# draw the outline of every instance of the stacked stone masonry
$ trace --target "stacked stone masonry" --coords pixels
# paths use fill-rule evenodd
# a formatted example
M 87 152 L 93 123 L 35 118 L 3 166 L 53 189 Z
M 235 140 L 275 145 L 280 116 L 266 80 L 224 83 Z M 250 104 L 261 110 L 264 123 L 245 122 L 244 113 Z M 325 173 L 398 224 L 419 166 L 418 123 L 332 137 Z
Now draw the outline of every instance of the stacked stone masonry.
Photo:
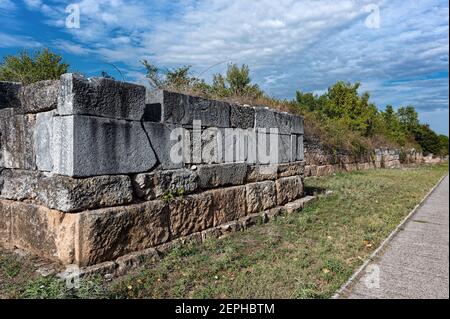
M 44 81 L 27 86 L 18 83 L 0 82 L 0 245 L 9 248 L 19 248 L 52 260 L 84 267 L 117 260 L 139 251 L 144 251 L 186 238 L 232 228 L 239 219 L 251 224 L 259 216 L 270 216 L 276 210 L 303 197 L 304 156 L 303 139 L 303 118 L 262 107 L 247 107 L 165 91 L 149 91 L 143 86 L 102 78 L 88 78 L 75 74 L 64 74 L 60 80 Z

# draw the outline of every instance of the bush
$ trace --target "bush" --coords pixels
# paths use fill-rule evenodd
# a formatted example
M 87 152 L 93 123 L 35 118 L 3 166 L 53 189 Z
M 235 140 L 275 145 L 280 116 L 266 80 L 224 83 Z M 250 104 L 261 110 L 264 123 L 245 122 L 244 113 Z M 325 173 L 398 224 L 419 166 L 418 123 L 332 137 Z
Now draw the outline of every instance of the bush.
M 30 55 L 26 50 L 15 56 L 6 56 L 0 66 L 0 81 L 10 81 L 21 82 L 26 85 L 39 81 L 44 80 L 59 79 L 62 74 L 67 73 L 69 65 L 63 62 L 61 56 L 53 53 L 46 49 L 42 51 L 36 51 Z

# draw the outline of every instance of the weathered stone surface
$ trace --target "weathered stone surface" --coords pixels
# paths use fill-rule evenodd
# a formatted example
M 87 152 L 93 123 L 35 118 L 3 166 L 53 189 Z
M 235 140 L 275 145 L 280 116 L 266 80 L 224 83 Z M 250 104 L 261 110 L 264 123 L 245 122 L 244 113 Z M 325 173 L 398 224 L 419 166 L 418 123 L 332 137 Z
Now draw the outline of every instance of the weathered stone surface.
M 276 181 L 277 197 L 277 205 L 283 205 L 296 199 L 302 196 L 303 192 L 303 183 L 301 177 L 296 176 L 281 178 Z
M 161 169 L 173 169 L 182 168 L 184 164 L 190 162 L 191 140 L 191 136 L 189 131 L 179 126 L 162 123 L 144 122 L 143 125 L 146 132 L 150 140 L 151 145 L 156 154 L 158 161 L 161 165 Z
M 246 212 L 246 190 L 245 186 L 238 186 L 234 187 L 230 187 L 206 192 L 212 194 L 213 199 L 214 221 L 214 227 L 240 218 L 245 216 Z
M 118 119 L 137 120 L 141 120 L 144 115 L 146 90 L 144 86 L 112 80 L 104 78 L 86 78 L 77 74 L 65 74 L 61 76 L 58 103 L 58 113 L 61 115 L 91 115 Z
M 22 115 L 15 113 L 14 109 L 2 109 L 0 112 L 0 167 L 24 169 L 36 169 L 34 145 L 34 135 L 36 116 L 32 114 Z
M 53 119 L 56 114 L 55 110 L 52 111 L 39 113 L 36 116 L 36 124 L 34 137 L 34 141 L 36 157 L 36 165 L 38 170 L 51 172 L 53 169 L 52 151 L 53 127 Z
M 77 219 L 77 215 L 63 213 L 45 208 L 45 207 L 19 202 L 0 200 L 0 211 L 4 214 L 10 214 L 11 222 L 10 236 L 12 245 L 16 247 L 53 260 L 58 260 L 66 264 L 72 264 L 75 260 L 75 235 Z
M 292 153 L 291 157 L 291 161 L 303 161 L 304 159 L 304 152 L 303 135 L 299 135 L 293 134 L 291 136 L 291 149 Z
M 194 128 L 191 132 L 192 147 L 191 150 L 191 160 L 192 164 L 216 164 L 224 162 L 224 140 L 225 130 L 220 128 L 208 128 L 201 131 Z
M 255 107 L 255 128 L 259 130 L 260 129 L 269 129 L 274 128 L 278 129 L 278 134 L 303 134 L 303 118 L 299 116 L 293 115 L 283 112 L 279 112 L 275 110 L 271 109 L 267 107 Z
M 247 206 L 247 213 L 251 214 L 260 212 L 271 208 L 276 206 L 276 191 L 275 182 L 271 181 L 265 181 L 267 182 L 254 183 L 246 185 Z
M 6 108 L 16 108 L 20 107 L 20 103 L 19 94 L 22 84 L 17 82 L 10 82 L 0 81 L 0 110 Z
M 53 172 L 63 175 L 81 177 L 101 175 L 136 173 L 148 171 L 153 168 L 157 161 L 144 130 L 139 122 L 134 122 L 87 116 L 65 116 L 53 118 L 53 140 L 52 144 L 53 166 Z
M 242 129 L 238 128 L 226 128 L 224 131 L 224 161 L 227 163 L 242 162 L 247 160 L 248 156 L 248 137 L 247 130 Z
M 241 129 L 253 128 L 255 123 L 255 112 L 254 108 L 250 107 L 241 106 L 233 104 L 232 104 L 230 108 L 230 126 L 233 128 L 243 128 Z
M 58 80 L 46 80 L 44 81 L 40 81 L 29 85 L 23 86 L 20 92 L 20 97 L 21 105 L 20 112 L 27 113 L 36 113 L 40 112 L 49 111 L 57 108 L 59 87 L 61 82 Z
M 286 163 L 291 161 L 292 154 L 291 135 L 277 134 L 270 134 L 260 131 L 257 133 L 258 145 L 258 152 L 257 163 L 264 164 L 275 164 Z
M 168 193 L 179 193 L 188 194 L 194 192 L 198 189 L 198 174 L 194 171 L 186 169 L 179 169 L 181 170 L 163 171 L 155 171 L 151 173 L 146 173 L 138 174 L 132 177 L 133 186 L 135 192 L 138 197 L 147 200 L 158 198 Z
M 172 238 L 176 238 L 184 236 L 213 227 L 214 219 L 214 206 L 212 194 L 207 192 L 196 195 L 190 195 L 183 198 L 180 198 L 170 201 L 169 205 L 170 217 L 170 229 Z
M 161 121 L 165 123 L 170 123 L 188 125 L 188 126 L 193 125 L 193 120 L 200 120 L 202 127 L 230 127 L 230 104 L 224 102 L 204 99 L 199 97 L 190 96 L 178 93 L 161 90 L 147 91 L 146 103 L 153 108 L 161 108 Z
M 247 174 L 247 163 L 228 163 L 226 164 L 204 165 L 198 166 L 199 186 L 204 189 L 218 187 L 218 186 L 239 185 L 243 184 Z
M 0 200 L 0 246 L 6 248 L 11 248 L 12 245 L 11 240 L 11 211 L 9 208 L 8 202 L 4 201 L 5 200 Z M 0 179 L 0 183 L 1 185 L 1 181 Z
M 303 175 L 305 170 L 305 163 L 302 161 L 298 162 L 294 162 L 283 164 L 281 164 L 277 166 L 278 172 L 278 177 L 285 177 L 292 176 Z
M 259 182 L 269 180 L 273 180 L 277 179 L 278 165 L 253 165 L 248 167 L 246 181 L 248 183 Z
M 168 205 L 162 201 L 152 201 L 140 204 L 89 211 L 78 214 L 80 219 L 79 250 L 77 259 L 79 264 L 83 266 L 89 265 L 108 260 L 113 260 L 128 253 L 156 246 L 169 240 L 169 218 Z
M 0 174 L 0 198 L 13 200 L 30 202 L 65 212 L 71 212 L 89 209 L 127 204 L 132 202 L 133 198 L 133 192 L 129 176 L 101 176 L 82 179 L 76 179 L 64 176 L 44 174 L 36 171 L 14 170 L 9 170 L 5 169 Z

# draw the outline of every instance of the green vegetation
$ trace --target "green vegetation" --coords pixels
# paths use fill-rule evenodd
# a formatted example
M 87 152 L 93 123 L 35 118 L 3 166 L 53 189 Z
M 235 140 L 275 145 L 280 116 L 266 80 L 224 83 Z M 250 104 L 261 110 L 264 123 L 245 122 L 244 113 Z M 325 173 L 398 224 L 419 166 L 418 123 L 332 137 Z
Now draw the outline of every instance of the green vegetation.
M 42 80 L 59 79 L 62 74 L 67 73 L 69 65 L 63 62 L 61 56 L 51 52 L 48 48 L 42 51 L 36 51 L 30 54 L 26 50 L 15 56 L 6 56 L 0 65 L 0 81 L 12 81 L 21 82 L 24 84 L 30 84 Z
M 253 227 L 243 232 L 233 233 L 222 239 L 212 239 L 202 244 L 178 246 L 159 262 L 149 261 L 142 267 L 123 277 L 107 281 L 94 277 L 83 280 L 80 289 L 68 292 L 54 277 L 42 278 L 33 273 L 31 264 L 22 260 L 18 262 L 6 253 L 0 253 L 0 296 L 7 298 L 28 297 L 41 298 L 226 298 L 329 298 L 379 245 L 442 176 L 448 172 L 448 164 L 401 170 L 368 170 L 306 180 L 306 189 L 313 190 L 324 189 L 333 191 L 331 196 L 323 197 L 301 212 L 278 218 L 274 221 Z

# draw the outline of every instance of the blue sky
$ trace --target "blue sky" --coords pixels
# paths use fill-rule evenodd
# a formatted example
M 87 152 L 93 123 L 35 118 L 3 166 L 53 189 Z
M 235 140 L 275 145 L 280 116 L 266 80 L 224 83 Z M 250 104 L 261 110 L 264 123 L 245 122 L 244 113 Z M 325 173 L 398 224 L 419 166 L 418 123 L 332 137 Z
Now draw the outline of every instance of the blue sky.
M 228 62 L 249 64 L 255 82 L 259 83 L 266 92 L 279 98 L 293 98 L 297 89 L 321 93 L 338 80 L 362 82 L 362 90 L 370 91 L 372 101 L 382 108 L 388 103 L 397 107 L 410 104 L 416 107 L 423 122 L 429 123 L 434 130 L 448 135 L 449 95 L 448 65 L 449 55 L 449 25 L 448 4 L 446 0 L 397 1 L 393 0 L 313 0 L 309 1 L 279 0 L 244 1 L 236 0 L 156 0 L 152 1 L 134 0 L 83 0 L 79 1 L 53 0 L 0 0 L 0 56 L 14 54 L 21 50 L 48 47 L 62 54 L 71 65 L 71 70 L 93 76 L 104 70 L 118 78 L 122 78 L 111 64 L 117 66 L 128 81 L 144 82 L 144 71 L 139 62 L 145 58 L 158 65 L 170 67 L 192 65 L 194 75 L 200 74 L 208 80 L 213 73 L 224 72 Z M 78 4 L 80 9 L 80 28 L 66 28 L 67 8 L 69 4 Z

